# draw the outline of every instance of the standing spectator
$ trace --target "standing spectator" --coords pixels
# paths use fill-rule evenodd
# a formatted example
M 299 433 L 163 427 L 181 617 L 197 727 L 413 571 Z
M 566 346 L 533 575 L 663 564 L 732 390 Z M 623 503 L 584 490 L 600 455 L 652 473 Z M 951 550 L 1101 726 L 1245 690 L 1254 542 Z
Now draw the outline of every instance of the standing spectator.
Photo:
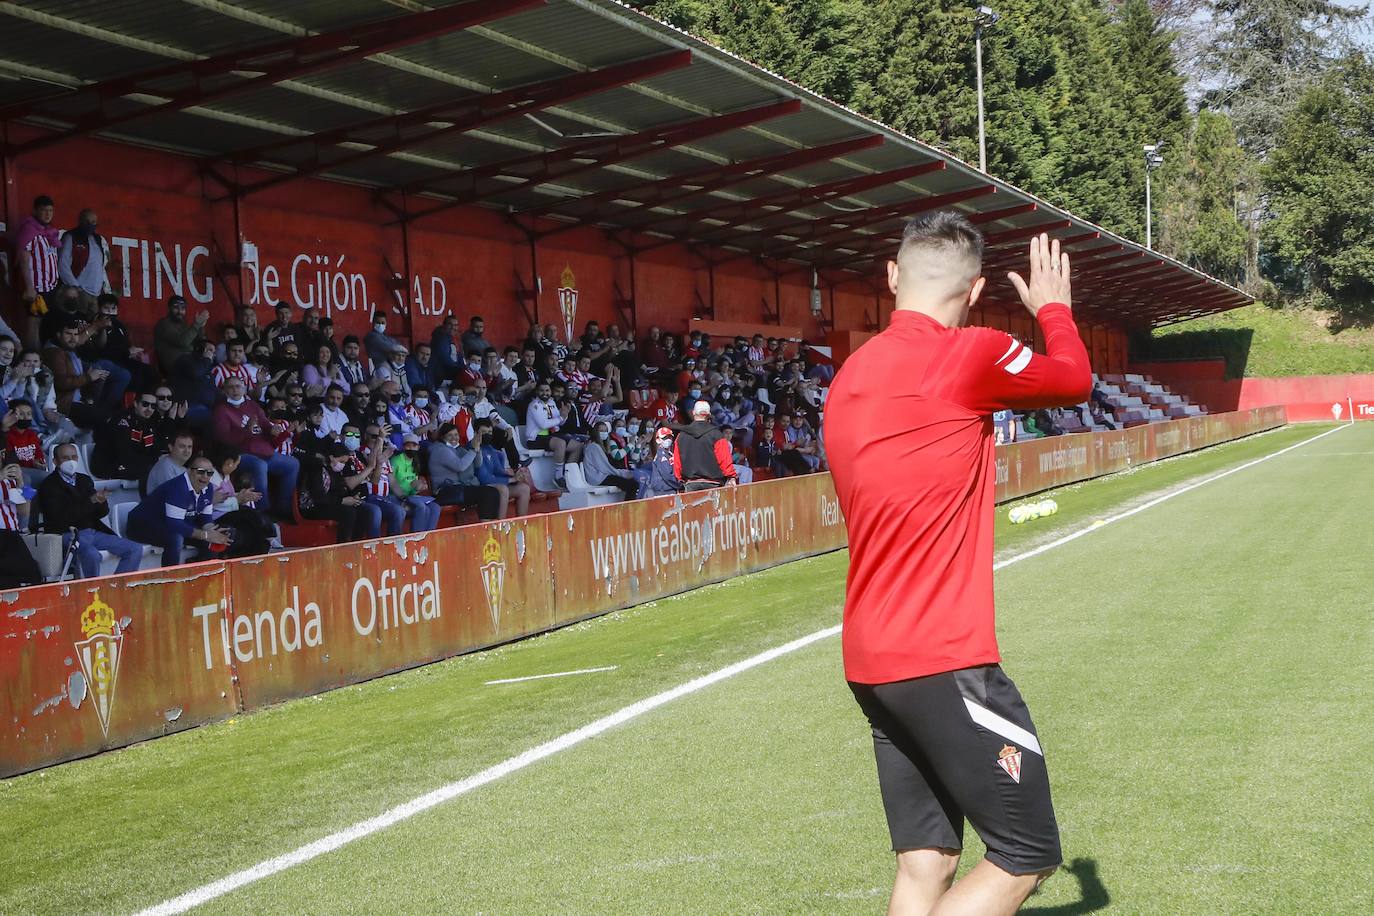
M 225 361 L 215 365 L 211 372 L 210 377 L 215 388 L 223 391 L 225 381 L 231 377 L 242 381 L 246 392 L 257 389 L 259 385 L 259 370 L 257 366 L 247 362 L 245 344 L 237 340 L 227 345 Z
M 315 353 L 320 346 L 328 346 L 333 350 L 332 342 L 328 342 L 320 329 L 320 320 L 319 311 L 309 304 L 302 307 L 301 320 L 292 327 L 292 337 L 303 355 L 308 356 Z
M 301 342 L 297 335 L 297 325 L 291 321 L 292 313 L 292 308 L 290 304 L 283 301 L 274 306 L 275 318 L 264 330 L 262 339 L 266 342 L 273 353 L 279 351 L 288 343 L 295 343 L 299 350 Z
M 141 480 L 151 469 L 164 449 L 158 434 L 158 424 L 156 418 L 156 397 L 151 393 L 142 393 L 137 396 L 133 405 L 115 421 L 102 429 L 92 460 L 93 470 L 103 478 L 130 480 Z
M 120 557 L 115 573 L 124 573 L 138 570 L 143 556 L 143 546 L 137 542 L 116 536 L 104 521 L 108 513 L 108 492 L 96 490 L 91 477 L 78 471 L 77 448 L 68 442 L 57 447 L 52 455 L 56 471 L 46 477 L 38 488 L 37 499 L 42 519 L 42 530 L 48 533 L 62 535 L 64 553 L 70 548 L 73 534 L 78 542 L 76 552 L 82 576 L 89 578 L 99 576 L 101 564 L 100 551 L 104 550 Z
M 197 338 L 192 350 L 179 357 L 171 376 L 174 396 L 187 405 L 186 413 L 187 421 L 198 428 L 207 420 L 218 397 L 218 392 L 212 380 L 212 372 L 214 365 L 215 344 L 211 340 Z
M 300 495 L 300 509 L 303 517 L 313 519 L 329 519 L 337 522 L 337 543 L 345 543 L 356 539 L 377 537 L 380 531 L 381 513 L 377 507 L 366 502 L 364 485 L 367 475 L 354 467 L 351 453 L 342 444 L 330 443 L 324 449 L 325 460 L 309 471 Z
M 357 336 L 349 335 L 344 338 L 337 373 L 337 380 L 350 388 L 359 384 L 368 384 L 370 380 L 370 372 L 362 363 L 360 357 L 360 345 Z
M 457 333 L 458 319 L 450 313 L 432 333 L 431 339 L 433 370 L 436 383 L 441 386 L 452 381 L 463 364 L 458 345 L 455 339 Z
M 43 449 L 39 434 L 33 427 L 33 405 L 25 400 L 17 399 L 11 401 L 0 425 L 5 441 L 5 462 L 17 464 L 21 468 L 24 485 L 36 488 L 47 475 Z
M 182 296 L 174 295 L 168 299 L 167 314 L 154 325 L 154 348 L 162 373 L 171 374 L 181 356 L 191 354 L 196 341 L 204 336 L 204 330 L 209 318 L 209 311 L 201 310 L 190 325 L 186 322 L 187 308 L 186 300 Z
M 277 454 L 270 437 L 270 424 L 260 404 L 246 399 L 243 380 L 236 375 L 227 376 L 221 388 L 223 398 L 211 415 L 211 435 L 220 444 L 232 447 L 241 453 L 241 464 L 251 477 L 256 490 L 268 495 L 270 506 L 280 520 L 293 517 L 292 502 L 299 473 L 299 462 L 295 457 Z
M 639 357 L 645 373 L 657 377 L 665 373 L 671 364 L 663 339 L 662 329 L 654 325 L 639 347 Z
M 388 319 L 386 314 L 382 312 L 375 312 L 372 317 L 372 330 L 367 334 L 364 342 L 367 355 L 374 367 L 389 360 L 392 353 L 399 349 L 403 349 L 404 345 L 398 340 L 387 334 Z
M 79 310 L 89 319 L 97 312 L 97 296 L 111 292 L 108 278 L 109 248 L 105 240 L 97 231 L 98 217 L 94 210 L 88 208 L 81 211 L 76 226 L 63 235 L 59 246 L 58 267 L 60 282 L 74 292 Z
M 230 538 L 211 521 L 212 492 L 209 484 L 215 471 L 208 458 L 198 455 L 189 460 L 186 474 L 168 481 L 149 493 L 130 513 L 127 520 L 129 537 L 135 541 L 159 547 L 163 550 L 162 566 L 173 566 L 181 563 L 189 541 L 198 541 L 207 549 L 227 546 Z
M 392 491 L 394 496 L 402 500 L 409 506 L 412 519 L 412 530 L 417 532 L 433 530 L 438 527 L 440 505 L 429 492 L 428 481 L 420 475 L 420 437 L 408 433 L 404 438 L 401 451 L 392 456 Z
M 20 281 L 20 301 L 30 314 L 30 344 L 39 344 L 32 336 L 38 320 L 49 308 L 49 302 L 60 281 L 58 267 L 59 231 L 51 225 L 55 214 L 55 206 L 51 197 L 40 195 L 34 199 L 31 215 L 23 220 L 17 230 L 16 243 Z
M 510 498 L 516 499 L 516 516 L 526 516 L 532 490 L 528 483 L 517 478 L 519 472 L 511 470 L 502 442 L 497 439 L 505 434 L 493 431 L 492 420 L 488 418 L 476 421 L 476 436 L 481 442 L 480 453 L 477 468 L 477 475 L 480 484 L 493 487 L 499 492 L 497 518 L 502 519 L 506 517 Z
M 461 341 L 463 356 L 469 358 L 473 355 L 484 356 L 491 346 L 484 337 L 485 322 L 480 316 L 473 316 L 470 320 L 469 329 L 462 334 Z
M 16 465 L 10 464 L 0 470 L 0 588 L 7 589 L 42 583 L 42 574 L 21 532 L 26 530 L 31 507 L 22 484 L 22 470 Z
M 733 465 L 730 443 L 710 421 L 710 404 L 699 400 L 692 408 L 693 421 L 678 434 L 674 451 L 674 472 L 687 493 L 737 483 L 737 474 Z
M 621 490 L 626 500 L 635 499 L 638 493 L 639 486 L 632 472 L 614 467 L 607 452 L 610 441 L 610 432 L 608 424 L 603 421 L 595 425 L 593 439 L 587 444 L 583 454 L 582 469 L 587 483 L 591 486 L 609 485 Z
M 458 429 L 450 423 L 439 429 L 439 441 L 428 452 L 430 481 L 434 496 L 440 505 L 461 505 L 477 509 L 480 520 L 495 520 L 499 513 L 499 492 L 494 487 L 482 485 L 476 473 L 483 436 L 477 431 L 468 447 L 461 444 Z
M 141 488 L 143 495 L 155 490 L 164 483 L 185 473 L 187 463 L 192 456 L 194 449 L 194 435 L 188 430 L 182 430 L 173 434 L 169 440 L 166 453 L 159 457 L 158 461 L 154 464 Z

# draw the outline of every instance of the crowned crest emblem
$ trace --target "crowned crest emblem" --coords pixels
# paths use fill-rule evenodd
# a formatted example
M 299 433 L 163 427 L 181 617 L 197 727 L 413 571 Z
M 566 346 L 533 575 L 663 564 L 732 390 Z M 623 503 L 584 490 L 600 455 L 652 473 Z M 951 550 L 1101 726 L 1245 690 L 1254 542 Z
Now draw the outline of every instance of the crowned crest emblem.
M 569 343 L 573 340 L 578 298 L 578 293 L 575 276 L 570 267 L 565 265 L 560 277 L 560 285 L 557 291 L 559 305 L 564 324 L 566 339 Z
M 490 534 L 482 549 L 482 563 L 480 567 L 481 578 L 493 627 L 493 632 L 499 631 L 500 610 L 504 589 L 506 567 L 500 545 L 493 534 Z
M 1004 745 L 997 760 L 998 764 L 1018 785 L 1020 781 L 1022 754 L 1016 747 L 1009 745 Z
M 92 601 L 81 614 L 79 624 L 85 639 L 74 644 L 103 733 L 107 736 L 122 645 L 123 635 L 115 621 L 114 608 L 100 600 L 97 589 Z

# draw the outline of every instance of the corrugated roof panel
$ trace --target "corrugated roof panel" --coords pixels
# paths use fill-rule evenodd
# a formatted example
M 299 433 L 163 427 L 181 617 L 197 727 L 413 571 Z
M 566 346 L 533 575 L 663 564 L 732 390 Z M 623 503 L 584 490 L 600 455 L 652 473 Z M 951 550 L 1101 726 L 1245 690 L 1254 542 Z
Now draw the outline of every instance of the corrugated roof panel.
M 645 56 L 665 49 L 662 39 L 635 32 L 602 17 L 590 17 L 574 5 L 555 0 L 545 7 L 537 8 L 489 23 L 483 28 L 538 47 L 563 58 L 579 61 L 590 68 Z
M 25 7 L 76 23 L 94 27 L 142 41 L 160 44 L 176 50 L 207 56 L 239 48 L 256 46 L 280 39 L 281 35 L 255 25 L 177 0 L 137 0 L 133 2 L 82 2 L 78 0 L 25 0 Z M 166 55 L 165 61 L 174 61 L 178 56 Z

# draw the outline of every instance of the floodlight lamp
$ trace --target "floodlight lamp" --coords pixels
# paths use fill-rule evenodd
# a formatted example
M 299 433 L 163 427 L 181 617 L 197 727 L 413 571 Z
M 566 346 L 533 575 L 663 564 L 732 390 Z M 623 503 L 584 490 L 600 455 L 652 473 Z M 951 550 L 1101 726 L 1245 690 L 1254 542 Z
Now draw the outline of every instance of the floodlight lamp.
M 1143 148 L 1146 155 L 1148 156 L 1155 153 L 1158 148 L 1157 144 L 1145 144 Z
M 980 5 L 976 11 L 976 19 L 979 26 L 990 26 L 996 23 L 1000 18 L 999 14 L 990 7 L 985 5 Z

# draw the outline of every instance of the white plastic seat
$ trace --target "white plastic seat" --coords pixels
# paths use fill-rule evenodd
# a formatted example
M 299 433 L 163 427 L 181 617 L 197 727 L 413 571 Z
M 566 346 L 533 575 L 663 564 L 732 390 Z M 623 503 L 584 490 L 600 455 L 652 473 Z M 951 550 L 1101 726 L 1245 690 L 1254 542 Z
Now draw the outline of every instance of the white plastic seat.
M 559 498 L 559 509 L 570 509 L 615 503 L 623 500 L 624 494 L 618 488 L 610 486 L 592 486 L 587 483 L 581 464 L 569 462 L 565 468 L 565 479 L 569 490 Z

